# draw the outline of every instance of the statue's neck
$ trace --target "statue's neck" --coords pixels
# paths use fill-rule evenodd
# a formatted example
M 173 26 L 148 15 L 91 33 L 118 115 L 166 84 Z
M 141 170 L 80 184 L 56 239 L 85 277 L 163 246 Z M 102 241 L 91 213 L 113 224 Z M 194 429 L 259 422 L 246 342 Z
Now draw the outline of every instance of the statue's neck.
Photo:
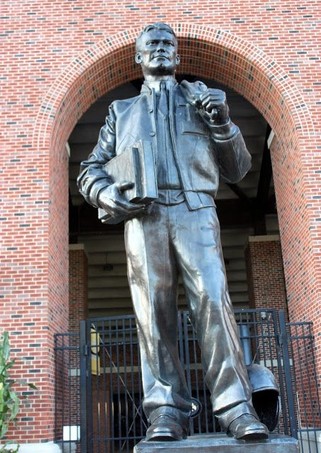
M 176 82 L 175 76 L 173 75 L 156 75 L 158 76 L 150 75 L 145 75 L 144 77 L 146 82 L 149 84 L 150 83 L 165 81 L 171 81 Z
M 165 82 L 166 84 L 167 89 L 170 89 L 170 85 L 171 86 L 177 83 L 177 82 L 174 76 L 159 76 L 155 77 L 151 76 L 152 77 L 145 77 L 145 81 L 144 84 L 148 86 L 150 88 L 156 90 L 154 91 L 159 91 L 161 82 Z

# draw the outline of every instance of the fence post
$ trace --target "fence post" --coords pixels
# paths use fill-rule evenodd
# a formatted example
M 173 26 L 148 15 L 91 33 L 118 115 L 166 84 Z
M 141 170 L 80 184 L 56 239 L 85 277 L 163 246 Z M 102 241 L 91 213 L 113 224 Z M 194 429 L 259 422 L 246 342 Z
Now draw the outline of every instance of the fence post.
M 288 404 L 289 413 L 290 431 L 292 437 L 298 438 L 297 427 L 297 420 L 296 415 L 294 398 L 293 391 L 292 378 L 292 374 L 290 362 L 289 349 L 289 340 L 288 333 L 286 327 L 286 323 L 285 314 L 284 310 L 279 310 L 279 322 L 280 332 L 279 343 L 282 351 L 283 361 L 283 365 L 285 380 L 286 389 Z
M 80 321 L 80 437 L 81 453 L 87 453 L 87 397 L 87 373 L 88 375 L 87 366 L 88 359 L 87 336 L 87 325 L 86 321 Z

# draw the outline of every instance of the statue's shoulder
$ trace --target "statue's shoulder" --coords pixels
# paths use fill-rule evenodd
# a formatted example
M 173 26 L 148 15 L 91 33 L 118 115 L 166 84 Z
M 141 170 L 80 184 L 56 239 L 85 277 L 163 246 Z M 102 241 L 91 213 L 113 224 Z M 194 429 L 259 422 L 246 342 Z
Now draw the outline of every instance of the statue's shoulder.
M 139 100 L 140 96 L 139 94 L 138 96 L 137 96 L 130 98 L 118 100 L 114 100 L 110 105 L 110 108 L 115 112 L 122 112 L 126 110 L 136 103 Z

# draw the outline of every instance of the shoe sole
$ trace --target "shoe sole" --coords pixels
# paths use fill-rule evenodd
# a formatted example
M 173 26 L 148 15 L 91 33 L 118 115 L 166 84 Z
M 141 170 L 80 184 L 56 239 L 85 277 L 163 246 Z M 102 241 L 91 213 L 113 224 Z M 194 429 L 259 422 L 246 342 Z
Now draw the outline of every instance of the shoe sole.
M 247 440 L 245 441 L 252 440 L 263 440 L 268 439 L 268 435 L 265 431 L 259 432 L 257 431 L 253 431 L 255 432 L 250 432 L 243 434 L 243 435 L 236 438 L 238 440 Z
M 178 441 L 183 440 L 183 437 L 173 436 L 172 434 L 164 432 L 165 433 L 158 433 L 150 436 L 145 439 L 148 441 L 162 441 L 160 442 L 169 441 Z
M 160 442 L 167 442 L 178 441 L 182 439 L 177 439 L 170 436 L 163 435 L 160 435 L 156 436 L 146 439 L 147 441 Z

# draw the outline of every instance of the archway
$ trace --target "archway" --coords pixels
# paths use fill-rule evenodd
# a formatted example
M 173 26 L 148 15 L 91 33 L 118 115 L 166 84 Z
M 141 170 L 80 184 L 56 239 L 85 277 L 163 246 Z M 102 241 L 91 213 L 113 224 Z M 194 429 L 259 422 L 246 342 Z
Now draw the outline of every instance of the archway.
M 293 269 L 297 269 L 299 273 L 295 277 L 302 280 L 306 278 L 303 271 L 304 261 L 311 263 L 311 253 L 303 253 L 309 249 L 309 243 L 302 246 L 302 253 L 294 254 L 292 249 L 297 238 L 309 231 L 309 216 L 304 201 L 304 174 L 301 163 L 300 151 L 306 139 L 312 134 L 309 112 L 300 92 L 280 67 L 262 51 L 251 44 L 229 33 L 206 26 L 190 24 L 177 24 L 173 26 L 177 32 L 182 60 L 180 72 L 213 79 L 236 90 L 253 104 L 262 114 L 274 131 L 275 137 L 272 146 L 272 157 L 277 200 L 289 299 L 294 320 L 299 310 L 300 290 L 292 281 Z M 43 101 L 38 115 L 34 137 L 34 145 L 38 151 L 43 153 L 49 149 L 50 193 L 51 205 L 49 231 L 50 236 L 49 247 L 63 252 L 63 247 L 67 242 L 66 228 L 55 231 L 54 216 L 65 215 L 67 204 L 67 192 L 65 185 L 62 181 L 66 174 L 65 144 L 76 122 L 95 100 L 116 86 L 139 77 L 139 69 L 133 62 L 134 40 L 140 30 L 132 29 L 105 39 L 79 56 L 68 66 L 50 89 Z M 61 260 L 60 264 L 52 267 L 52 272 L 59 272 L 61 280 L 66 275 L 66 260 Z M 62 186 L 66 197 L 62 196 Z

